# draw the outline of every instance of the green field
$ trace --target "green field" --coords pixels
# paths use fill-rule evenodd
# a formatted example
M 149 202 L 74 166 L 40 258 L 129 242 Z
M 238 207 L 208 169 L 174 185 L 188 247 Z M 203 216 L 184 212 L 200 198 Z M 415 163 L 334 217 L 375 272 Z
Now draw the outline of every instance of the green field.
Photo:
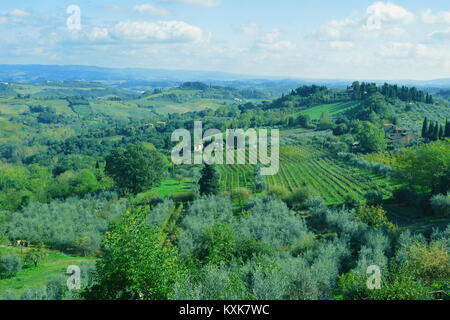
M 50 278 L 60 275 L 64 275 L 69 265 L 78 265 L 82 263 L 91 263 L 95 262 L 95 258 L 81 257 L 63 254 L 55 251 L 49 251 L 48 255 L 45 258 L 37 267 L 28 268 L 24 269 L 15 276 L 13 278 L 0 280 L 0 296 L 7 291 L 13 292 L 15 295 L 19 295 L 28 287 L 37 287 L 44 286 Z M 21 256 L 21 249 L 13 247 L 0 246 L 0 254 L 9 254 L 13 253 Z
M 352 101 L 350 102 L 341 102 L 329 104 L 325 104 L 313 107 L 301 112 L 301 114 L 308 115 L 311 119 L 315 120 L 316 119 L 320 119 L 321 114 L 325 112 L 329 112 L 331 116 L 341 113 L 350 109 L 357 106 L 359 102 Z
M 185 179 L 181 181 L 180 181 L 173 179 L 167 179 L 162 182 L 161 186 L 155 189 L 156 193 L 161 197 L 166 197 L 164 196 L 172 195 L 178 193 L 190 191 L 192 182 L 190 179 Z
M 280 151 L 280 169 L 278 174 L 274 176 L 267 176 L 266 181 L 269 186 L 282 186 L 291 191 L 295 190 L 303 186 L 308 186 L 314 189 L 326 200 L 327 204 L 339 204 L 345 202 L 345 195 L 352 195 L 354 199 L 364 200 L 364 195 L 369 192 L 377 189 L 381 190 L 386 198 L 391 196 L 392 187 L 386 179 L 348 165 L 328 157 L 320 151 L 306 147 L 282 147 Z M 251 188 L 253 185 L 253 167 L 250 165 L 223 165 L 219 166 L 220 178 L 220 182 L 222 189 L 229 192 L 238 187 L 244 187 Z

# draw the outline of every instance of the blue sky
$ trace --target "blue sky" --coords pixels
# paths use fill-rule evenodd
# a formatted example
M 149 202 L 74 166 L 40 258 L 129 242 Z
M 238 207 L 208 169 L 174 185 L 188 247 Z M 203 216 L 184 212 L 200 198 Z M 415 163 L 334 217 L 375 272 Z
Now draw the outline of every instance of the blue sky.
M 134 67 L 222 71 L 253 75 L 315 78 L 370 79 L 428 79 L 450 77 L 450 3 L 442 0 L 417 1 L 413 0 L 392 2 L 351 0 L 336 1 L 328 0 L 92 0 L 49 0 L 45 1 L 19 0 L 15 1 L 2 1 L 0 8 L 0 63 L 16 64 L 75 64 L 114 67 Z M 76 13 L 66 11 L 71 4 L 80 9 L 80 25 L 77 24 Z

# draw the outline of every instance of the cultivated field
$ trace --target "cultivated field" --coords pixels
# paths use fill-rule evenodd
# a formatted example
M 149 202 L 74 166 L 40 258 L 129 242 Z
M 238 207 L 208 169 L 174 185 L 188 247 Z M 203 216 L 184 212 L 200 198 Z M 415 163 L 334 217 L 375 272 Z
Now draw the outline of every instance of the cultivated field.
M 278 175 L 266 177 L 266 181 L 269 186 L 283 186 L 290 192 L 303 186 L 308 186 L 314 189 L 325 199 L 328 204 L 339 204 L 344 202 L 347 195 L 351 195 L 354 199 L 363 200 L 365 194 L 374 190 L 378 190 L 382 191 L 385 197 L 390 196 L 392 189 L 389 182 L 384 178 L 375 175 L 330 158 L 320 151 L 303 146 L 301 147 L 282 147 L 280 151 L 280 169 Z M 220 175 L 220 182 L 224 191 L 231 191 L 238 187 L 244 187 L 251 188 L 253 185 L 253 167 L 250 165 L 224 165 L 219 167 Z

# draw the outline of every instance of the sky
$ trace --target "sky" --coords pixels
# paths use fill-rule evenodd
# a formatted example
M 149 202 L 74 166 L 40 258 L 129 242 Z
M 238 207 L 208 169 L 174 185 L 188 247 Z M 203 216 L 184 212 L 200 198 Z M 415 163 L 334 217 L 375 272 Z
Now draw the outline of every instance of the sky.
M 219 71 L 258 76 L 333 79 L 407 80 L 425 80 L 450 77 L 450 2 L 446 0 L 412 0 L 391 2 L 356 0 L 110 0 L 20 0 L 12 1 L 0 0 L 0 64 L 92 65 L 106 67 L 126 67 L 191 70 Z

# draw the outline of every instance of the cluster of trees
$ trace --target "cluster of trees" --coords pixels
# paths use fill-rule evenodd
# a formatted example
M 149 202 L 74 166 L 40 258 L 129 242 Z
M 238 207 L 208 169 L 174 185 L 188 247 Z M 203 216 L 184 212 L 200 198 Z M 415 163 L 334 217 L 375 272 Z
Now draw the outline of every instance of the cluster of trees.
M 98 253 L 100 242 L 105 231 L 107 230 L 109 222 L 121 216 L 127 206 L 127 202 L 118 200 L 117 195 L 109 193 L 104 193 L 97 196 L 90 196 L 81 199 L 76 197 L 73 197 L 63 201 L 59 199 L 48 204 L 34 202 L 25 207 L 19 212 L 6 212 L 6 237 L 13 241 L 20 239 L 25 239 L 35 245 L 42 243 L 51 248 L 67 252 L 71 251 L 84 255 L 94 255 Z
M 17 211 L 31 203 L 36 201 L 46 203 L 55 199 L 63 199 L 75 195 L 80 197 L 101 190 L 109 189 L 113 184 L 111 180 L 104 175 L 101 168 L 81 168 L 62 172 L 57 170 L 59 167 L 55 168 L 53 173 L 49 168 L 34 164 L 28 166 L 20 165 L 14 165 L 0 162 L 0 209 L 12 211 Z
M 352 85 L 347 88 L 347 91 L 350 93 L 353 100 L 363 100 L 378 92 L 384 96 L 389 99 L 399 99 L 405 102 L 421 102 L 429 104 L 434 104 L 433 96 L 418 89 L 414 87 L 409 88 L 405 86 L 400 87 L 397 85 L 390 85 L 385 82 L 382 86 L 378 86 L 374 83 L 368 83 L 355 81 Z
M 303 86 L 291 91 L 288 95 L 283 94 L 281 98 L 275 100 L 271 103 L 262 106 L 265 109 L 287 109 L 292 108 L 297 109 L 304 109 L 316 105 L 335 102 L 346 101 L 350 100 L 350 97 L 347 92 L 337 90 L 333 90 L 323 86 L 311 85 L 313 86 Z
M 436 121 L 437 122 L 430 122 L 428 118 L 425 118 L 423 122 L 422 131 L 422 137 L 428 139 L 432 141 L 436 141 L 440 139 L 446 138 L 450 138 L 450 123 L 448 119 L 446 121 L 445 125 L 443 125 Z
M 442 193 L 446 194 L 450 187 L 450 140 L 438 141 L 420 146 L 415 149 L 406 149 L 397 156 L 394 176 L 398 181 L 407 185 L 425 194 L 431 193 L 436 194 Z
M 320 198 L 310 198 L 307 203 L 312 217 L 307 220 L 297 217 L 282 201 L 263 196 L 250 202 L 247 214 L 237 216 L 233 213 L 231 200 L 214 195 L 196 199 L 190 206 L 180 224 L 180 233 L 173 243 L 161 241 L 163 237 L 159 219 L 151 220 L 152 211 L 134 208 L 112 225 L 103 242 L 103 259 L 98 262 L 94 275 L 80 293 L 82 298 L 93 299 L 255 299 L 375 299 L 434 299 L 433 292 L 443 289 L 442 281 L 449 278 L 450 254 L 450 226 L 445 230 L 437 230 L 428 238 L 408 232 L 401 233 L 387 221 L 385 212 L 379 207 L 362 207 L 358 210 L 328 209 Z M 381 271 L 381 290 L 370 290 L 366 287 L 368 266 L 376 265 Z

